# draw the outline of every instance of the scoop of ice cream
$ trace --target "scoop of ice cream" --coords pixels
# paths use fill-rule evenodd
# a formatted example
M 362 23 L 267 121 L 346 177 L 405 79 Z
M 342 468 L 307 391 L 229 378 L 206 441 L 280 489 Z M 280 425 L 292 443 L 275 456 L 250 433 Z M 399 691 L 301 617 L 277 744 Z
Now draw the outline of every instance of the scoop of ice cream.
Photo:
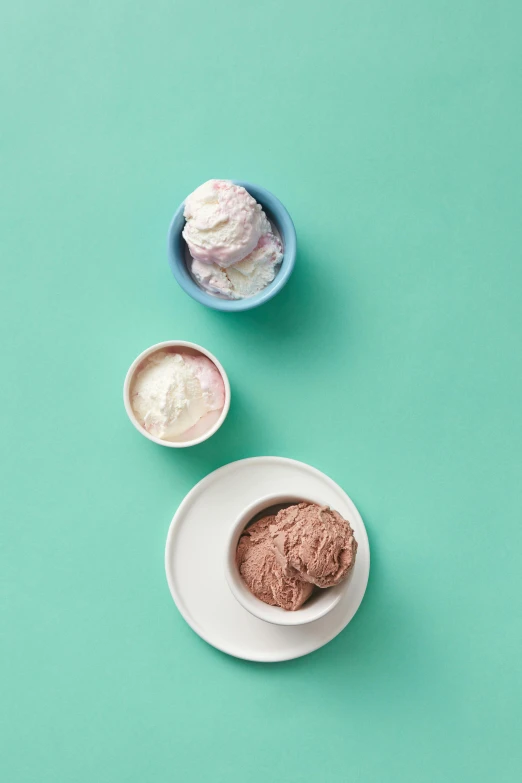
M 297 610 L 310 596 L 313 590 L 313 585 L 293 575 L 286 576 L 276 555 L 269 529 L 275 520 L 275 516 L 267 516 L 248 527 L 240 538 L 236 554 L 236 560 L 239 571 L 249 590 L 258 598 L 269 605 L 278 606 L 286 610 Z
M 281 240 L 270 232 L 261 237 L 255 249 L 245 258 L 236 264 L 225 269 L 215 264 L 204 263 L 196 259 L 192 260 L 191 269 L 193 276 L 201 287 L 210 293 L 231 299 L 241 299 L 253 296 L 265 288 L 275 277 L 277 268 L 283 257 Z
M 186 223 L 182 233 L 193 259 L 208 264 L 215 264 L 225 268 L 237 263 L 245 258 L 256 248 L 261 237 L 270 232 L 270 225 L 266 216 L 261 207 L 245 189 L 226 180 L 209 180 L 188 196 L 185 202 L 184 214 Z
M 287 577 L 298 577 L 319 587 L 324 588 L 338 584 L 346 578 L 354 564 L 357 550 L 357 543 L 350 525 L 339 513 L 326 507 L 304 502 L 279 511 L 270 529 L 278 561 Z
M 173 440 L 188 431 L 204 416 L 212 411 L 220 410 L 224 407 L 225 395 L 223 379 L 217 368 L 207 357 L 163 351 L 159 351 L 150 355 L 136 376 L 131 391 L 131 403 L 138 420 L 149 433 L 163 440 Z

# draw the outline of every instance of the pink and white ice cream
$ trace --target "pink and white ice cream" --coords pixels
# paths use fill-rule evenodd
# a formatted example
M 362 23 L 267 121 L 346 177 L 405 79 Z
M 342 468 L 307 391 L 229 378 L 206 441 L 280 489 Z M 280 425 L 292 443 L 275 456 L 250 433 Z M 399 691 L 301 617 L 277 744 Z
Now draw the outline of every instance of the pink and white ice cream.
M 179 351 L 160 350 L 150 355 L 139 369 L 133 381 L 131 389 L 131 404 L 136 417 L 140 423 L 149 433 L 162 440 L 168 441 L 187 440 L 200 434 L 206 421 L 210 426 L 221 412 L 225 402 L 225 391 L 223 379 L 216 366 L 205 355 L 198 356 Z
M 275 234 L 261 206 L 243 187 L 226 180 L 210 180 L 197 188 L 186 200 L 184 214 L 186 222 L 183 232 L 191 257 L 190 265 L 192 274 L 202 289 L 212 294 L 226 298 L 239 299 L 255 295 L 273 280 L 283 256 L 281 240 Z

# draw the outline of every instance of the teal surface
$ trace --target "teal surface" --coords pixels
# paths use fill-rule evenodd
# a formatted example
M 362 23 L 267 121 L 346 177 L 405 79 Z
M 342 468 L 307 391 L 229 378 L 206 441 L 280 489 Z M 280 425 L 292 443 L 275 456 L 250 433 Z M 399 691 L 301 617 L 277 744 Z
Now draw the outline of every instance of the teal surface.
M 372 783 L 512 782 L 520 780 L 522 545 L 521 505 L 522 453 L 521 388 L 522 102 L 521 4 L 515 0 L 383 0 L 191 2 L 101 0 L 85 3 L 23 1 L 3 4 L 0 14 L 2 340 L 1 469 L 2 678 L 1 777 L 7 783 L 70 783 L 362 781 Z M 335 478 L 355 500 L 368 526 L 373 558 L 368 592 L 357 617 L 335 641 L 307 658 L 279 665 L 256 665 L 229 658 L 203 643 L 182 620 L 170 598 L 163 570 L 163 548 L 170 520 L 183 495 L 208 472 L 234 459 L 269 453 L 307 461 Z M 295 222 L 300 244 L 295 275 L 281 294 L 259 310 L 233 315 L 205 310 L 181 292 L 167 267 L 166 234 L 172 213 L 186 194 L 209 177 L 243 178 L 264 185 L 285 203 Z M 228 370 L 233 390 L 231 414 L 217 437 L 192 450 L 172 451 L 145 441 L 128 422 L 120 398 L 125 371 L 137 354 L 151 344 L 171 337 L 197 341 L 215 353 Z

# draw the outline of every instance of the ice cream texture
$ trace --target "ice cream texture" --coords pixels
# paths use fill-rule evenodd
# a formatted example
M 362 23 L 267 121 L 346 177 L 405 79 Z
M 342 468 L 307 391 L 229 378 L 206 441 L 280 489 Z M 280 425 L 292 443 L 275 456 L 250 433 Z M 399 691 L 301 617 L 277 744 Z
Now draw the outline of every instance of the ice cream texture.
M 268 604 L 279 606 L 287 610 L 298 610 L 311 595 L 315 587 L 326 588 L 339 584 L 349 576 L 355 562 L 357 545 L 351 525 L 339 514 L 328 507 L 306 502 L 302 502 L 282 509 L 275 515 L 269 515 L 247 527 L 240 538 L 237 549 L 236 560 L 240 574 L 250 591 L 258 598 Z
M 249 590 L 264 603 L 292 611 L 298 609 L 310 596 L 313 590 L 313 585 L 303 581 L 297 576 L 286 576 L 277 558 L 269 528 L 275 521 L 275 516 L 267 516 L 248 527 L 241 537 L 238 545 L 236 558 L 239 571 Z
M 217 294 L 232 299 L 238 299 L 250 297 L 258 293 L 266 287 L 275 277 L 278 265 L 282 259 L 282 244 L 278 237 L 270 233 L 262 236 L 256 248 L 244 259 L 231 267 L 223 268 L 215 264 L 204 263 L 194 259 L 192 263 L 192 273 L 200 286 L 210 293 Z
M 172 441 L 185 434 L 210 412 L 222 410 L 225 402 L 225 392 L 223 378 L 214 363 L 205 356 L 178 352 L 172 352 L 161 350 L 149 356 L 137 373 L 131 388 L 131 405 L 138 420 L 149 433 L 163 440 Z
M 276 522 L 270 529 L 278 560 L 287 576 L 297 575 L 302 579 L 321 588 L 331 587 L 343 581 L 354 565 L 357 548 L 357 544 L 351 526 L 339 513 L 327 507 L 309 503 L 301 503 L 282 510 L 277 515 Z
M 215 263 L 225 268 L 242 260 L 253 251 L 262 235 L 270 232 L 270 225 L 261 207 L 245 189 L 226 180 L 210 180 L 197 188 L 186 200 L 184 214 L 186 221 L 183 234 L 193 258 L 206 263 Z
M 229 180 L 210 180 L 199 187 L 186 198 L 184 212 L 186 222 L 182 233 L 190 254 L 190 269 L 194 278 L 201 288 L 211 294 L 230 299 L 241 299 L 253 296 L 273 281 L 283 257 L 283 247 L 262 208 L 244 187 L 234 184 Z

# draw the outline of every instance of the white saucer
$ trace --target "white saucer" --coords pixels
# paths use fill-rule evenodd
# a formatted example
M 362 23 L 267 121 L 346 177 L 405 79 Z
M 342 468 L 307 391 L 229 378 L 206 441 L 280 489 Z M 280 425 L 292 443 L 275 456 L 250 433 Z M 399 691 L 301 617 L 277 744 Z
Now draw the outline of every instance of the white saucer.
M 231 463 L 209 474 L 192 489 L 181 503 L 171 523 L 166 543 L 165 564 L 168 583 L 173 598 L 181 614 L 194 631 L 211 645 L 235 657 L 260 662 L 274 662 L 292 659 L 308 654 L 329 642 L 342 631 L 354 616 L 363 598 L 368 581 L 370 556 L 368 538 L 363 522 L 353 502 L 337 484 L 323 473 L 303 463 L 280 457 L 257 457 Z M 253 616 L 236 601 L 227 584 L 224 570 L 227 535 L 239 514 L 250 504 L 264 495 L 280 493 L 318 497 L 347 518 L 355 532 L 358 550 L 350 587 L 337 606 L 325 616 L 307 625 L 289 627 L 272 625 Z

